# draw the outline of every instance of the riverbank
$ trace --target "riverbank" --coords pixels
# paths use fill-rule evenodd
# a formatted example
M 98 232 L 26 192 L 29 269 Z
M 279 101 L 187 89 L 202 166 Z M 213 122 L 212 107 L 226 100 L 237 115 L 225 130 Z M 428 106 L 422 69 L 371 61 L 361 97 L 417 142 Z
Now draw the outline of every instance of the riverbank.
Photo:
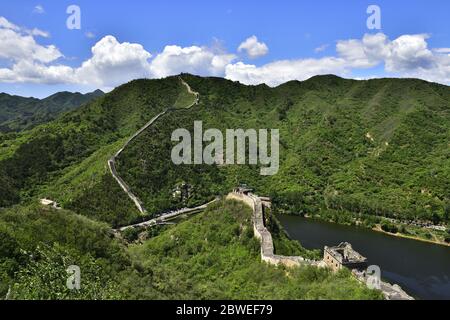
M 422 228 L 415 226 L 411 226 L 399 223 L 394 223 L 395 227 L 399 230 L 407 227 L 412 229 L 412 230 L 430 234 L 434 239 L 428 239 L 417 235 L 405 234 L 400 232 L 394 233 L 386 231 L 382 229 L 382 223 L 375 224 L 375 226 L 369 226 L 365 225 L 362 221 L 356 218 L 351 222 L 338 222 L 332 219 L 324 218 L 317 214 L 315 215 L 303 215 L 304 218 L 334 223 L 339 225 L 354 226 L 382 233 L 391 236 L 414 240 L 443 246 L 450 247 L 450 243 L 448 243 L 442 240 L 439 240 L 438 231 L 432 230 L 433 229 Z M 393 223 L 392 220 L 387 220 L 386 218 L 386 222 Z M 383 219 L 381 216 L 380 218 L 382 221 Z
M 300 242 L 303 247 L 309 250 L 320 249 L 331 244 L 335 245 L 345 241 L 351 243 L 354 249 L 367 258 L 370 265 L 376 265 L 380 267 L 382 279 L 390 283 L 395 283 L 399 285 L 410 295 L 418 299 L 450 299 L 450 280 L 449 276 L 450 264 L 450 247 L 437 245 L 427 242 L 393 236 L 366 228 L 333 223 L 316 219 L 307 219 L 300 216 L 286 215 L 276 215 L 278 219 L 291 238 Z
M 450 247 L 450 243 L 446 243 L 446 242 L 432 240 L 426 239 L 420 237 L 402 234 L 403 233 L 393 233 L 385 231 L 380 227 L 382 226 L 378 226 L 371 229 L 371 230 L 382 233 L 392 236 L 397 237 L 414 240 L 433 244 L 438 245 Z

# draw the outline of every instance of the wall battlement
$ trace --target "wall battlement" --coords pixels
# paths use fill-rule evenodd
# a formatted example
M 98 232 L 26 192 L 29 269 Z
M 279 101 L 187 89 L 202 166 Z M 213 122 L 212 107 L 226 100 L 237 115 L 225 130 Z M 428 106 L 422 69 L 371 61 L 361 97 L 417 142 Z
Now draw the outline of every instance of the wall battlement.
M 263 206 L 267 201 L 266 199 L 261 200 L 261 198 L 253 194 L 249 191 L 242 191 L 237 189 L 227 195 L 227 199 L 242 201 L 251 207 L 253 211 L 253 218 L 252 216 L 255 237 L 259 239 L 261 244 L 261 260 L 273 265 L 283 265 L 287 267 L 295 267 L 303 265 L 311 265 L 319 267 L 331 267 L 326 261 L 328 247 L 325 247 L 325 260 L 319 261 L 309 260 L 299 256 L 283 256 L 274 254 L 273 240 L 271 234 L 264 225 Z M 415 300 L 399 287 L 395 284 L 393 285 L 381 280 L 380 288 L 386 300 Z M 352 251 L 350 251 L 351 245 L 344 243 L 350 246 L 347 250 L 349 254 L 346 259 L 352 260 L 355 256 L 359 267 L 366 263 L 367 259 Z M 367 281 L 366 276 L 359 273 L 354 268 L 353 273 L 358 280 L 364 283 Z M 337 271 L 339 265 L 335 268 L 330 269 Z
M 318 262 L 305 259 L 299 256 L 283 256 L 274 254 L 274 248 L 272 236 L 271 234 L 265 226 L 264 222 L 263 207 L 263 202 L 261 198 L 249 192 L 241 192 L 236 190 L 227 195 L 227 199 L 232 199 L 244 202 L 253 209 L 253 216 L 252 218 L 255 237 L 260 240 L 261 246 L 261 260 L 273 265 L 283 265 L 289 267 L 304 265 L 318 265 Z M 264 202 L 267 203 L 266 198 Z

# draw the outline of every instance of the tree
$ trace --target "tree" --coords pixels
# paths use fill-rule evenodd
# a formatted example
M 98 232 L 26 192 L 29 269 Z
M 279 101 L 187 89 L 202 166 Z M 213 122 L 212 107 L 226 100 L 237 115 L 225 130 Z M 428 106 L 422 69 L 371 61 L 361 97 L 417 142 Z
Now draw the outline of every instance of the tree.
M 89 255 L 81 255 L 72 249 L 55 243 L 52 247 L 45 246 L 37 247 L 33 253 L 30 263 L 16 274 L 16 282 L 12 289 L 12 298 L 23 300 L 58 300 L 62 299 L 81 300 L 120 299 L 120 294 L 118 289 L 104 268 L 99 260 L 96 260 Z M 67 288 L 67 280 L 69 276 L 66 270 L 70 265 L 76 265 L 80 267 L 81 273 L 81 290 Z

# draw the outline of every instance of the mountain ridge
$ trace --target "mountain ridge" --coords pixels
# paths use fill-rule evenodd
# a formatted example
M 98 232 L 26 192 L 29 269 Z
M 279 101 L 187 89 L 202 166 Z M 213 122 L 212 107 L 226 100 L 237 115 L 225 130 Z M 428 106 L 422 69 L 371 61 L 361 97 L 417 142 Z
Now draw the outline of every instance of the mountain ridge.
M 151 202 L 151 211 L 158 212 L 183 205 L 167 197 L 177 185 L 177 179 L 192 179 L 194 175 L 206 177 L 205 182 L 195 178 L 191 183 L 197 187 L 189 204 L 201 204 L 215 193 L 220 194 L 231 190 L 237 181 L 246 181 L 250 184 L 258 185 L 262 193 L 279 195 L 284 203 L 290 193 L 297 193 L 299 212 L 316 212 L 341 211 L 354 214 L 359 210 L 378 216 L 407 216 L 429 220 L 448 221 L 448 187 L 444 178 L 449 174 L 445 166 L 435 164 L 446 160 L 446 133 L 449 129 L 449 87 L 412 79 L 398 79 L 350 80 L 332 76 L 318 76 L 303 82 L 290 82 L 275 88 L 264 86 L 245 86 L 232 81 L 216 77 L 203 78 L 187 74 L 181 74 L 193 89 L 200 92 L 200 105 L 188 111 L 179 111 L 166 117 L 144 133 L 118 160 L 118 171 L 131 186 Z M 97 163 L 95 158 L 90 158 L 96 151 L 101 153 L 114 149 L 108 145 L 130 136 L 147 121 L 171 103 L 175 103 L 179 88 L 175 76 L 159 80 L 136 80 L 117 88 L 97 101 L 66 115 L 46 129 L 46 134 L 53 130 L 65 141 L 67 128 L 76 132 L 83 128 L 89 135 L 76 133 L 78 142 L 91 137 L 80 145 L 79 160 L 70 164 L 74 175 L 80 163 Z M 230 128 L 280 128 L 281 134 L 282 164 L 278 176 L 268 179 L 248 178 L 253 169 L 247 166 L 236 167 L 235 172 L 214 167 L 183 168 L 184 172 L 170 165 L 170 130 L 192 124 L 194 120 L 203 120 L 207 126 L 221 129 Z M 70 182 L 67 167 L 66 178 L 55 176 L 57 182 L 40 189 L 42 195 L 48 194 L 76 211 L 97 212 L 103 217 L 106 211 L 91 201 L 93 195 Z M 110 178 L 105 175 L 104 162 L 94 165 L 104 182 L 95 181 L 96 188 L 110 191 Z M 78 172 L 81 185 L 90 185 L 87 173 Z M 422 171 L 438 172 L 433 167 L 439 168 L 438 178 L 429 179 Z M 151 173 L 137 163 L 155 162 Z M 124 217 L 124 210 L 116 211 L 110 208 L 108 214 Z M 211 183 L 210 173 L 226 183 Z M 396 179 L 397 171 L 388 169 L 393 166 L 400 170 L 403 179 Z M 152 145 L 157 157 L 146 157 Z M 76 199 L 64 190 L 73 190 L 78 195 Z M 45 134 L 38 126 L 34 136 Z M 420 192 L 425 189 L 431 190 L 432 197 Z M 414 202 L 410 194 L 419 194 Z M 57 124 L 66 127 L 63 131 L 57 128 Z M 42 174 L 47 175 L 47 169 L 42 168 Z M 107 199 L 99 193 L 97 199 Z M 364 175 L 364 167 L 371 172 Z M 403 141 L 408 136 L 410 143 Z M 64 180 L 66 188 L 60 185 Z M 159 195 L 153 193 L 159 189 Z
M 78 92 L 72 92 L 64 91 L 55 93 L 47 97 L 42 99 L 22 97 L 5 93 L 0 93 L 0 132 L 20 131 L 26 129 L 30 129 L 37 125 L 53 120 L 61 114 L 65 112 L 73 110 L 86 103 L 103 95 L 103 91 L 98 89 L 90 93 L 82 94 Z

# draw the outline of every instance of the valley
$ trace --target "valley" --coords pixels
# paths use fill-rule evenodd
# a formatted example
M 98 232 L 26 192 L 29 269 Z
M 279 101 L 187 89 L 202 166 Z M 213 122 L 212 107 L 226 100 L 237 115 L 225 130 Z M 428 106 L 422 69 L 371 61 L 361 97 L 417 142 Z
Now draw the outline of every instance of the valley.
M 218 78 L 206 78 L 182 74 L 159 80 L 134 80 L 89 103 L 54 120 L 13 135 L 1 135 L 0 152 L 0 235 L 8 244 L 2 249 L 1 292 L 6 293 L 10 287 L 15 298 L 52 298 L 53 293 L 42 288 L 50 280 L 56 283 L 64 276 L 64 261 L 80 262 L 88 270 L 87 289 L 77 296 L 56 285 L 62 296 L 71 298 L 196 299 L 356 299 L 381 298 L 380 292 L 369 290 L 359 283 L 345 270 L 337 274 L 311 266 L 291 269 L 269 266 L 259 260 L 259 242 L 253 238 L 251 212 L 247 206 L 233 201 L 211 201 L 218 197 L 224 198 L 236 185 L 249 184 L 259 193 L 272 197 L 272 212 L 313 216 L 343 224 L 357 220 L 368 228 L 398 220 L 413 221 L 441 226 L 442 231 L 429 230 L 417 235 L 446 241 L 450 210 L 449 194 L 450 168 L 448 142 L 450 130 L 449 87 L 412 79 L 347 80 L 333 76 L 319 76 L 303 82 L 293 81 L 272 89 L 264 85 L 248 86 Z M 171 133 L 178 128 L 187 128 L 193 134 L 195 120 L 202 120 L 204 128 L 230 128 L 280 128 L 280 170 L 275 176 L 260 176 L 260 165 L 175 165 L 171 160 Z M 201 208 L 202 213 L 174 225 L 160 225 L 139 231 L 143 236 L 129 233 L 125 240 L 115 238 L 112 229 L 154 226 L 160 213 L 182 212 L 186 208 Z M 298 242 L 291 240 L 268 217 L 277 254 L 317 259 L 318 251 L 304 249 Z M 39 198 L 55 199 L 64 209 L 56 211 L 36 203 Z M 108 274 L 101 290 L 96 279 L 102 274 Z M 14 248 L 36 253 L 34 258 L 28 258 Z M 26 285 L 32 281 L 39 284 L 35 289 Z M 49 266 L 58 272 L 48 273 Z

